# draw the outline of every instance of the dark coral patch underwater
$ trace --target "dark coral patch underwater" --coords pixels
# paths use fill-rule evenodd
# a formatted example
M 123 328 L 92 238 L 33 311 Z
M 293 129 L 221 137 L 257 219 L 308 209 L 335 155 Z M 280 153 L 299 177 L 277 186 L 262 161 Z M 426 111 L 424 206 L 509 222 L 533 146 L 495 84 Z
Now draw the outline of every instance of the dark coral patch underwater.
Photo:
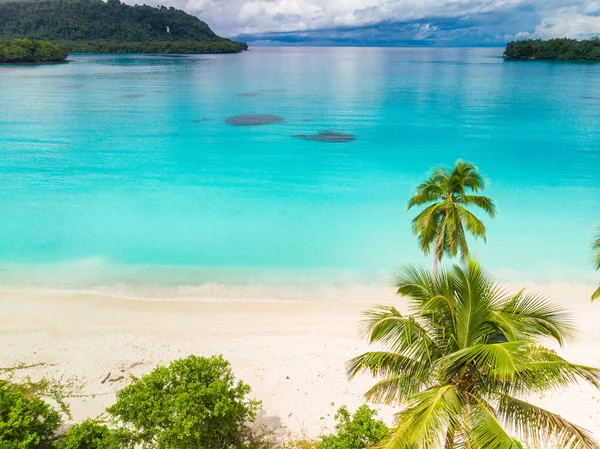
M 226 119 L 225 123 L 235 126 L 256 126 L 269 124 L 282 123 L 286 120 L 282 117 L 278 116 L 269 114 L 248 114 L 244 115 L 233 116 Z
M 355 140 L 355 135 L 349 134 L 333 131 L 323 131 L 316 134 L 310 135 L 305 135 L 301 134 L 292 136 L 295 138 L 314 141 L 336 143 L 345 143 L 350 142 Z

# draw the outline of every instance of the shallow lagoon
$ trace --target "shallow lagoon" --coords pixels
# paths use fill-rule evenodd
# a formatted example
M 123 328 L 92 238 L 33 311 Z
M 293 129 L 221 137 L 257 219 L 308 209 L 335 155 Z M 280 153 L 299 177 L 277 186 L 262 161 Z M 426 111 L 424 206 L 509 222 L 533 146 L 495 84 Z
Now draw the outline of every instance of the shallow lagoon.
M 597 279 L 589 262 L 589 241 L 600 214 L 600 64 L 502 61 L 499 49 L 257 48 L 239 55 L 175 56 L 74 55 L 69 65 L 0 67 L 0 283 L 79 287 L 116 284 L 181 286 L 217 282 L 307 284 L 326 278 L 340 284 L 385 280 L 396 267 L 406 262 L 425 263 L 410 232 L 410 217 L 405 206 L 412 187 L 436 164 L 451 164 L 459 158 L 474 161 L 491 181 L 488 193 L 499 201 L 499 216 L 488 224 L 488 244 L 473 244 L 475 256 L 504 280 L 537 282 L 564 281 L 592 283 Z M 259 126 L 230 126 L 225 121 L 231 116 L 269 113 L 285 121 Z M 347 143 L 292 138 L 297 135 L 316 136 L 327 131 L 355 136 Z

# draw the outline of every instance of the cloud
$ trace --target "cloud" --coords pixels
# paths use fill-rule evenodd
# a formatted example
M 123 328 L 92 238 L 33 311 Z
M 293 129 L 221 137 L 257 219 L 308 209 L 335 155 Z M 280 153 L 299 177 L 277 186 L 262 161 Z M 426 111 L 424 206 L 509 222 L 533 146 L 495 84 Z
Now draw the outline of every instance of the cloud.
M 542 38 L 562 37 L 579 38 L 588 38 L 600 34 L 600 1 L 591 1 L 576 5 L 572 5 L 560 8 L 550 12 L 547 16 L 542 19 L 535 29 L 534 36 Z
M 452 43 L 464 45 L 503 43 L 510 37 L 586 37 L 600 33 L 600 0 L 161 0 L 166 5 L 182 9 L 203 19 L 219 34 L 227 36 L 237 36 L 255 41 L 302 42 L 323 42 L 327 40 L 333 43 L 375 44 L 395 41 Z M 135 4 L 136 0 L 124 0 Z

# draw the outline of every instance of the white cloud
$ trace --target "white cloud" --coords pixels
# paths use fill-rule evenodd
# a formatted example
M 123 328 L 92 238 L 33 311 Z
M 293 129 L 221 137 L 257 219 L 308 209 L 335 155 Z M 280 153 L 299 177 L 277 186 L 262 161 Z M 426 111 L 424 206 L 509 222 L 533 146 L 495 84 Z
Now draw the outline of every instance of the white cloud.
M 531 23 L 517 34 L 522 36 L 531 35 L 542 37 L 553 37 L 562 36 L 583 37 L 600 33 L 600 0 L 160 0 L 167 6 L 173 6 L 198 16 L 209 24 L 220 35 L 257 34 L 267 32 L 289 32 L 324 29 L 338 27 L 371 25 L 386 21 L 398 21 L 425 20 L 443 17 L 463 17 L 480 13 L 492 13 L 520 7 L 529 7 L 535 9 L 540 18 L 538 23 Z M 124 0 L 129 3 L 140 2 L 135 0 Z M 428 33 L 426 28 L 419 33 Z
M 562 7 L 548 13 L 535 28 L 535 36 L 545 39 L 554 37 L 587 38 L 600 34 L 600 1 L 592 1 L 566 7 Z

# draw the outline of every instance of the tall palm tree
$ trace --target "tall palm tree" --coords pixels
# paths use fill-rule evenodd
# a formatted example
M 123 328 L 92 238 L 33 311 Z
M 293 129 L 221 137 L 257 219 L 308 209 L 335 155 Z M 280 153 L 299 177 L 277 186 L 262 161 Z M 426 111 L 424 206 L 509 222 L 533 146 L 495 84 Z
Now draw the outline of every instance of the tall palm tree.
M 537 343 L 538 337 L 550 337 L 562 345 L 565 338 L 572 335 L 574 330 L 568 314 L 542 297 L 522 291 L 516 294 L 505 293 L 474 261 L 468 261 L 464 267 L 456 266 L 434 278 L 430 272 L 414 267 L 405 268 L 397 278 L 398 293 L 408 298 L 411 314 L 405 316 L 392 306 L 381 306 L 366 313 L 363 330 L 370 343 L 376 343 L 386 350 L 365 353 L 347 362 L 347 371 L 350 378 L 365 371 L 382 378 L 366 394 L 367 400 L 404 407 L 396 416 L 395 428 L 381 447 L 388 449 L 515 449 L 519 447 L 513 436 L 538 448 L 541 442 L 563 449 L 600 449 L 588 432 L 558 415 L 527 402 L 522 397 L 561 388 L 581 380 L 600 388 L 600 370 L 571 363 Z
M 597 230 L 597 233 L 592 243 L 593 258 L 593 262 L 596 270 L 600 270 L 600 225 Z M 600 298 L 600 283 L 597 289 L 592 296 L 592 302 L 596 299 Z
M 413 219 L 413 233 L 417 236 L 421 250 L 428 256 L 433 245 L 434 263 L 434 277 L 437 273 L 437 265 L 444 255 L 456 256 L 459 251 L 462 258 L 467 259 L 469 251 L 464 228 L 476 238 L 486 239 L 486 230 L 483 222 L 467 209 L 468 206 L 476 206 L 485 211 L 490 217 L 494 217 L 496 213 L 496 207 L 494 201 L 488 197 L 474 194 L 485 188 L 485 183 L 477 168 L 472 163 L 459 161 L 451 172 L 441 168 L 435 169 L 429 178 L 418 186 L 414 195 L 409 199 L 408 210 L 416 206 L 428 205 Z

